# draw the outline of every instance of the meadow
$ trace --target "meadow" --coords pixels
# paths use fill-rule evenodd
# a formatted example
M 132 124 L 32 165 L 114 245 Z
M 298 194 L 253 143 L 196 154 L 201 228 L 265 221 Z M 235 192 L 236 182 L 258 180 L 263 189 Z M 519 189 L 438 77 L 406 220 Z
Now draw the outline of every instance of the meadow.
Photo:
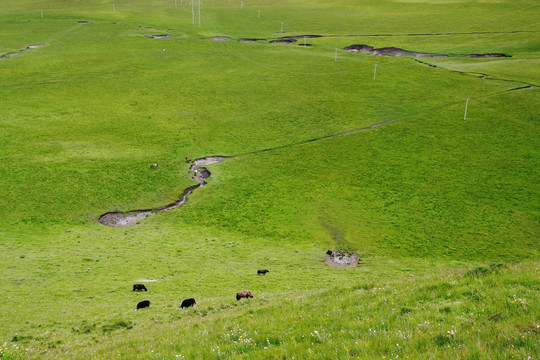
M 278 1 L 207 0 L 202 4 L 200 22 L 187 0 L 111 1 L 24 1 L 0 3 L 0 269 L 0 359 L 179 359 L 302 359 L 392 358 L 535 359 L 540 358 L 539 196 L 540 34 L 540 5 L 535 1 L 384 0 Z M 183 207 L 151 216 L 130 227 L 105 227 L 96 220 L 105 212 L 155 208 L 174 202 L 186 188 L 195 184 L 184 157 L 195 159 L 215 155 L 231 156 L 226 162 L 207 166 L 212 174 L 206 186 L 195 190 Z M 449 55 L 445 58 L 378 56 L 342 50 L 353 43 Z M 328 248 L 359 253 L 360 265 L 354 268 L 329 267 L 324 261 Z M 275 38 L 312 34 L 321 36 L 290 44 L 268 43 Z M 510 57 L 472 58 L 460 54 L 504 53 Z M 236 301 L 236 291 L 250 289 L 255 298 Z M 178 309 L 183 299 L 195 297 L 195 308 Z M 130 291 L 136 282 L 145 282 L 149 292 Z M 136 303 L 148 299 L 152 307 L 135 312 Z M 255 43 L 239 42 L 239 38 L 263 38 Z M 214 36 L 229 36 L 229 41 L 211 41 Z M 270 269 L 266 276 L 257 276 L 256 269 Z

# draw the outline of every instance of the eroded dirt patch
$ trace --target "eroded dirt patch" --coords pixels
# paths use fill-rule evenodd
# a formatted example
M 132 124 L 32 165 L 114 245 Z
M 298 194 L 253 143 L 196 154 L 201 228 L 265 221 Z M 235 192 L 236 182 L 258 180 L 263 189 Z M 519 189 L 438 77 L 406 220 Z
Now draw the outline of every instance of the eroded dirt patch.
M 344 48 L 345 51 L 350 51 L 357 52 L 362 51 L 374 55 L 406 56 L 418 57 L 422 57 L 443 58 L 450 57 L 446 54 L 441 54 L 422 52 L 412 51 L 394 47 L 386 47 L 377 49 L 371 46 L 363 44 L 354 44 Z M 509 57 L 511 56 L 501 53 L 487 53 L 485 54 L 465 54 L 457 55 L 457 57 L 485 58 L 504 57 Z
M 227 36 L 215 36 L 213 37 L 208 40 L 215 41 L 229 41 L 231 38 Z
M 337 250 L 335 251 L 331 251 L 327 252 L 327 255 L 325 259 L 325 263 L 331 267 L 350 268 L 357 267 L 359 263 L 359 255 L 355 253 L 349 253 Z
M 236 41 L 241 42 L 247 42 L 256 43 L 258 41 L 266 41 L 266 39 L 260 38 L 240 38 Z
M 281 38 L 283 39 L 278 39 L 270 41 L 269 43 L 285 43 L 289 44 L 290 43 L 294 43 L 298 41 L 296 39 L 288 38 Z
M 158 34 L 156 35 L 145 35 L 145 37 L 150 38 L 159 39 L 163 39 L 170 38 L 170 35 L 164 34 Z

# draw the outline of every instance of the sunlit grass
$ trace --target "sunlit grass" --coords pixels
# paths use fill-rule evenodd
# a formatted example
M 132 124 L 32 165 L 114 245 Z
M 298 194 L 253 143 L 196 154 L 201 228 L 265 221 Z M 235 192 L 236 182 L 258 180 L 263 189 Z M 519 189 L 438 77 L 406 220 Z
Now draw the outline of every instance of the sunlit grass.
M 103 1 L 49 1 L 3 3 L 0 19 L 0 56 L 38 44 L 44 45 L 0 61 L 0 269 L 0 314 L 0 359 L 47 358 L 316 358 L 538 358 L 538 108 L 538 88 L 508 91 L 538 80 L 538 7 L 535 2 L 395 1 L 335 1 L 317 4 L 306 1 L 243 1 L 204 1 L 200 25 L 193 25 L 188 1 L 120 1 Z M 151 216 L 130 228 L 107 228 L 95 221 L 103 212 L 153 208 L 174 202 L 193 183 L 185 159 L 211 155 L 234 156 L 225 162 L 207 166 L 212 173 L 207 186 L 194 191 L 184 207 Z M 438 69 L 404 57 L 381 57 L 341 50 L 354 43 L 448 54 L 503 52 L 513 56 L 502 59 L 422 59 Z M 324 262 L 327 249 L 355 250 L 360 256 L 360 266 L 352 269 L 329 268 Z M 237 37 L 273 38 L 303 33 L 329 36 L 308 40 L 313 46 L 236 42 Z M 519 33 L 439 35 L 433 34 L 499 31 L 527 30 Z M 235 292 L 248 288 L 255 298 L 236 302 Z M 389 121 L 385 126 L 334 137 L 329 136 Z M 197 307 L 180 311 L 181 300 L 195 297 Z M 147 281 L 148 292 L 132 292 L 133 283 Z M 151 308 L 135 312 L 136 303 L 148 298 Z M 346 36 L 413 33 L 432 34 L 419 36 Z M 227 42 L 208 41 L 215 34 L 233 37 Z M 148 39 L 151 34 L 169 34 L 169 39 Z M 261 267 L 271 271 L 263 277 L 255 273 Z M 464 121 L 465 99 L 469 99 L 467 117 Z M 277 34 L 283 21 L 285 34 Z

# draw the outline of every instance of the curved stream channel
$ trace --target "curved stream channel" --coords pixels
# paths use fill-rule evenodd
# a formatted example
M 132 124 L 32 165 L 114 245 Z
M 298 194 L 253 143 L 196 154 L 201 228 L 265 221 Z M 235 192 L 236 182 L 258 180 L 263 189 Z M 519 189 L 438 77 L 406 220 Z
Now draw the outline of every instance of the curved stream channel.
M 193 173 L 192 179 L 196 180 L 199 184 L 191 186 L 185 189 L 183 193 L 177 201 L 159 208 L 153 209 L 135 210 L 127 212 L 109 212 L 104 214 L 99 217 L 99 222 L 104 225 L 112 227 L 120 227 L 129 226 L 137 223 L 151 214 L 163 212 L 175 209 L 185 204 L 189 195 L 196 189 L 207 185 L 205 180 L 209 178 L 211 174 L 203 165 L 209 165 L 222 162 L 231 157 L 223 156 L 211 156 L 194 160 L 190 168 Z

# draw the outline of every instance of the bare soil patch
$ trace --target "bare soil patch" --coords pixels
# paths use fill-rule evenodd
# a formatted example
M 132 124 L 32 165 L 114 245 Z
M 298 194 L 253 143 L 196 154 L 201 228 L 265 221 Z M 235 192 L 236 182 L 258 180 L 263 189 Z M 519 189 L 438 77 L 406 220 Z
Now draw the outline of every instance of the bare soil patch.
M 170 35 L 164 34 L 158 34 L 154 35 L 145 35 L 145 37 L 157 39 L 165 39 L 170 37 Z
M 331 254 L 327 254 L 325 261 L 327 265 L 332 267 L 349 268 L 357 267 L 359 263 L 359 255 L 355 253 L 350 254 L 346 252 L 338 251 L 331 251 Z
M 258 38 L 240 38 L 236 41 L 241 42 L 247 42 L 256 43 L 258 41 L 266 41 L 266 39 Z
M 404 56 L 422 57 L 443 58 L 449 57 L 449 55 L 443 54 L 430 53 L 413 51 L 403 49 L 394 47 L 386 47 L 377 49 L 371 46 L 363 44 L 354 44 L 344 48 L 345 51 L 351 51 L 355 52 L 362 51 L 374 55 Z M 509 57 L 511 56 L 501 53 L 487 53 L 485 54 L 466 54 L 456 55 L 459 57 L 484 58 L 503 57 Z
M 270 43 L 285 43 L 289 44 L 290 43 L 294 43 L 298 41 L 296 39 L 288 38 L 283 38 L 281 39 L 276 39 L 269 42 Z
M 208 40 L 215 41 L 229 41 L 231 38 L 227 36 L 215 36 L 213 37 Z

